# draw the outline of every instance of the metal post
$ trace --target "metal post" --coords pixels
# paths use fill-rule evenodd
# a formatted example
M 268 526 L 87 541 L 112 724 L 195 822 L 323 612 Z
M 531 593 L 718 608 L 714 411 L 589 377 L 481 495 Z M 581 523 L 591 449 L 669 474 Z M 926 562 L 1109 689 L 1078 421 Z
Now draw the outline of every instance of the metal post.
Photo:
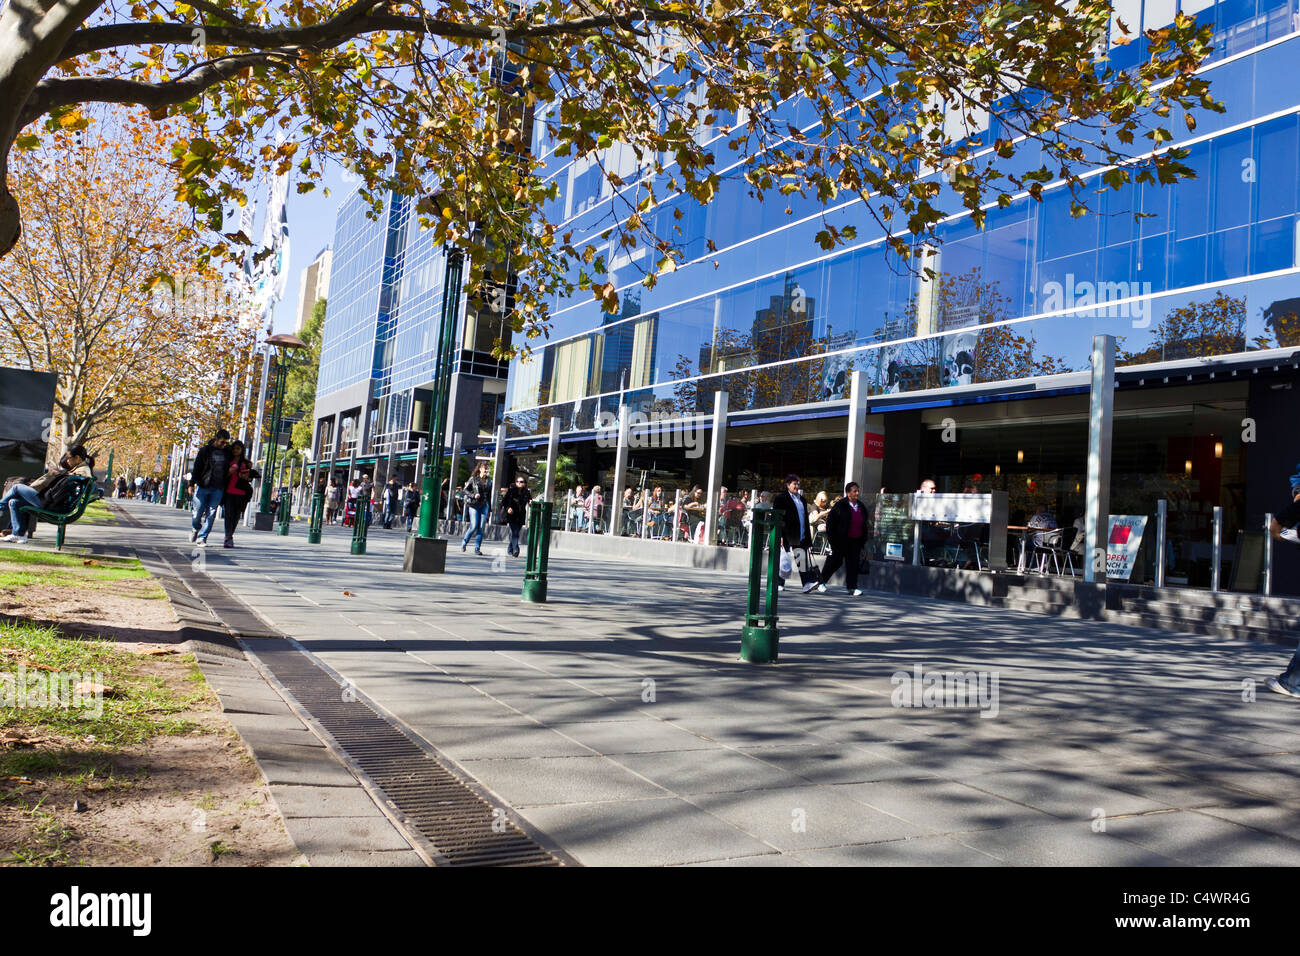
M 449 471 L 447 511 L 444 520 L 450 523 L 457 522 L 456 499 L 456 493 L 458 484 L 459 466 L 459 460 L 461 452 L 462 436 L 458 431 L 453 434 Z
M 1155 571 L 1155 586 L 1162 589 L 1165 585 L 1167 542 L 1167 502 L 1164 498 L 1157 501 L 1157 534 L 1156 539 L 1157 557 Z
M 1115 337 L 1111 335 L 1095 335 L 1092 346 L 1087 481 L 1085 503 L 1085 556 L 1084 579 L 1087 583 L 1104 582 L 1106 578 L 1104 559 L 1109 520 L 1109 495 L 1112 445 L 1112 429 L 1115 385 Z
M 108 486 L 106 493 L 106 497 L 112 497 L 115 492 L 116 484 L 113 473 L 113 467 L 115 451 L 110 448 L 106 467 L 107 473 L 106 478 Z
M 673 530 L 671 539 L 674 543 L 678 541 L 680 535 L 682 491 L 679 488 L 675 493 L 675 502 L 672 513 L 672 520 Z
M 275 362 L 275 385 L 270 426 L 270 433 L 267 438 L 265 453 L 265 462 L 259 506 L 259 514 L 270 514 L 271 488 L 269 482 L 274 479 L 278 448 L 278 442 L 286 369 L 286 364 L 281 357 Z
M 554 504 L 549 501 L 532 501 L 530 505 L 528 525 L 528 548 L 522 592 L 522 601 L 534 603 L 545 603 L 547 595 L 548 567 L 551 518 Z
M 642 540 L 649 539 L 649 488 L 642 488 L 642 511 L 641 534 Z
M 913 566 L 919 566 L 922 564 L 921 555 L 921 522 L 918 520 L 913 520 Z
M 489 500 L 488 519 L 492 520 L 497 513 L 499 489 L 503 483 L 502 479 L 506 477 L 504 473 L 505 444 L 507 429 L 506 424 L 500 424 L 497 429 L 494 452 L 491 493 Z
M 283 473 L 281 482 L 278 535 L 288 536 L 291 516 L 293 479 L 295 464 L 286 451 L 285 463 L 288 473 L 288 481 L 284 480 Z
M 1263 596 L 1271 596 L 1273 572 L 1273 540 L 1271 532 L 1271 525 L 1274 517 L 1272 513 L 1265 513 L 1264 518 L 1264 529 L 1265 535 L 1264 539 L 1263 578 Z
M 616 537 L 621 533 L 623 518 L 623 496 L 626 485 L 626 476 L 629 440 L 630 407 L 622 403 L 619 408 L 617 423 L 616 454 L 613 482 L 610 491 L 610 505 L 605 509 L 609 519 L 609 534 Z
M 1212 566 L 1211 571 L 1211 591 L 1216 592 L 1220 590 L 1222 539 L 1222 510 L 1221 506 L 1215 506 L 1213 510 Z
M 559 448 L 560 428 L 560 419 L 554 415 L 550 421 L 549 435 L 547 447 L 547 459 L 543 491 L 543 501 L 554 502 L 556 468 Z
M 779 538 L 781 513 L 774 509 L 761 509 L 754 512 L 751 522 L 751 539 L 746 618 L 742 630 L 741 659 L 753 663 L 777 663 L 779 636 L 777 625 L 778 616 L 777 589 L 780 547 Z M 765 543 L 767 554 L 766 581 L 763 580 Z
M 725 454 L 725 445 L 729 396 L 726 391 L 715 391 L 713 426 L 710 438 L 710 459 L 708 484 L 706 498 L 705 528 L 703 542 L 707 545 L 717 544 L 718 514 L 721 503 L 719 497 Z
M 273 348 L 268 345 L 264 346 L 263 365 L 260 389 L 257 393 L 257 400 L 254 431 L 251 437 L 254 444 L 254 454 L 252 458 L 254 462 L 264 459 L 264 447 L 262 434 L 268 385 L 270 378 Z M 268 469 L 263 469 L 262 476 L 259 480 L 259 484 L 263 486 L 270 480 L 271 476 Z M 262 510 L 259 498 L 259 511 Z M 253 509 L 251 507 L 247 510 L 251 513 Z

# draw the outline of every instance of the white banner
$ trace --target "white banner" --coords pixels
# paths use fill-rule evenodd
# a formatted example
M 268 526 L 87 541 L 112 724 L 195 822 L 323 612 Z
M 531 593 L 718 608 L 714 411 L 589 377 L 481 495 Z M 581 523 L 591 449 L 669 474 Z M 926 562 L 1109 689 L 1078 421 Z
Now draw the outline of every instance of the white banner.
M 1110 515 L 1106 556 L 1106 575 L 1108 579 L 1126 581 L 1130 578 L 1141 543 L 1148 516 Z

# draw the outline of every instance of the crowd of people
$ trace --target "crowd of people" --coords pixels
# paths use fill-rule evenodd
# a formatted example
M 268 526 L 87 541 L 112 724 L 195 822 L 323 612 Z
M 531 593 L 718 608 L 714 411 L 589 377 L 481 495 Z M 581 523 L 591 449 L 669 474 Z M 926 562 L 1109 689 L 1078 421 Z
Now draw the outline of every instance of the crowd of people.
M 162 503 L 166 494 L 166 479 L 159 478 L 154 476 L 138 475 L 132 479 L 120 474 L 112 488 L 112 497 L 119 499 L 133 499 L 153 503 Z

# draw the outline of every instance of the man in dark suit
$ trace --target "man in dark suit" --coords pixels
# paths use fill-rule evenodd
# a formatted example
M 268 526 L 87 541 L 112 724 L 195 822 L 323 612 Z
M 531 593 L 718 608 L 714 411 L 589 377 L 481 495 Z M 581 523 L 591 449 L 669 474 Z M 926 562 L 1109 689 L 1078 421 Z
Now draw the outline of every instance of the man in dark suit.
M 785 480 L 786 490 L 775 497 L 771 506 L 783 512 L 781 536 L 783 549 L 792 550 L 794 563 L 798 568 L 804 593 L 808 593 L 817 587 L 820 582 L 818 573 L 810 567 L 808 550 L 811 546 L 811 537 L 808 519 L 809 505 L 800 492 L 800 477 L 791 473 Z

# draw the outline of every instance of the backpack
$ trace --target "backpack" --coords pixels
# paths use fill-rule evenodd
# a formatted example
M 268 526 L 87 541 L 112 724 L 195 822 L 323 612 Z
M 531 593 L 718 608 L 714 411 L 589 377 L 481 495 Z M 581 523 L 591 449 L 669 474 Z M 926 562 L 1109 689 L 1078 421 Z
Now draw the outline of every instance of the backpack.
M 53 512 L 64 512 L 69 510 L 81 491 L 81 478 L 71 474 L 66 474 L 58 477 L 45 489 L 41 496 L 41 509 Z

